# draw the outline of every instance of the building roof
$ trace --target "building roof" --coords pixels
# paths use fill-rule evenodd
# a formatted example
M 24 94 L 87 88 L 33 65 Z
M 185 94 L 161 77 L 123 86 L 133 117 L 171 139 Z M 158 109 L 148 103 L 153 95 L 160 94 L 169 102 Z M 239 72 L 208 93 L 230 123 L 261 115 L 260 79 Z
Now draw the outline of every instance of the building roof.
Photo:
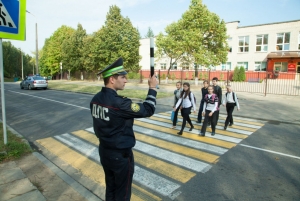
M 300 19 L 296 20 L 287 21 L 277 22 L 269 23 L 261 24 L 253 25 L 245 26 L 241 26 L 237 28 L 245 28 L 249 27 L 262 26 L 268 25 L 279 24 L 285 23 L 296 22 L 300 22 Z

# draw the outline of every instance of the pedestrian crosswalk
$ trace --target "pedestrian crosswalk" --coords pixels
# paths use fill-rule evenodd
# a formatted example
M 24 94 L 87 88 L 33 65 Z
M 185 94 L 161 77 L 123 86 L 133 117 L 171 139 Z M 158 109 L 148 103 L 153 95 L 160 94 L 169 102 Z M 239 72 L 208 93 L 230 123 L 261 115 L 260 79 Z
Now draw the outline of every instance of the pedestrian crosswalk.
M 180 187 L 186 183 L 198 174 L 203 174 L 210 170 L 223 154 L 246 138 L 264 125 L 264 122 L 254 120 L 254 119 L 235 117 L 233 126 L 223 130 L 225 115 L 220 115 L 219 123 L 216 128 L 216 136 L 210 136 L 211 128 L 207 129 L 207 133 L 205 137 L 198 136 L 201 125 L 194 123 L 194 127 L 193 131 L 189 131 L 189 128 L 185 128 L 182 136 L 176 135 L 181 126 L 182 120 L 179 115 L 177 129 L 173 129 L 170 119 L 171 112 L 162 113 L 156 114 L 149 118 L 136 119 L 133 127 L 136 139 L 136 144 L 133 150 L 135 161 L 135 170 L 133 178 L 132 200 L 163 200 L 164 196 L 173 199 L 180 194 Z M 85 176 L 97 183 L 101 188 L 105 189 L 105 179 L 103 170 L 101 167 L 98 149 L 99 141 L 94 134 L 93 128 L 87 128 L 85 129 L 63 134 L 48 138 L 37 140 L 38 144 L 67 164 L 78 170 Z M 196 122 L 196 115 L 190 115 L 193 122 Z

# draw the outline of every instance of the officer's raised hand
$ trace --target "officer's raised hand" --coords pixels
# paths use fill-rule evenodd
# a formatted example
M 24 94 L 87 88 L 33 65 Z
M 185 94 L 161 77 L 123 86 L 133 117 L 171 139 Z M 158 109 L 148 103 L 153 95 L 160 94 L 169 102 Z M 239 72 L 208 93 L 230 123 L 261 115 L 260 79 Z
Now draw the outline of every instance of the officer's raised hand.
M 154 74 L 153 76 L 148 79 L 148 84 L 149 88 L 154 89 L 152 90 L 156 90 L 156 86 L 158 85 L 158 82 Z

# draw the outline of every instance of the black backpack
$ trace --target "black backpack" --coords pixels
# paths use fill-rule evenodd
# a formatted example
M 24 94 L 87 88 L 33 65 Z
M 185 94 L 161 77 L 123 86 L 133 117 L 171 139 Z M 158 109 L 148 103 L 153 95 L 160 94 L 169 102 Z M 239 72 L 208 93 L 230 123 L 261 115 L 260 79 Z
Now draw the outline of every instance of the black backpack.
M 189 99 L 191 102 L 191 98 L 190 94 L 193 92 L 190 92 L 189 94 Z M 196 98 L 194 94 L 194 100 L 196 106 Z

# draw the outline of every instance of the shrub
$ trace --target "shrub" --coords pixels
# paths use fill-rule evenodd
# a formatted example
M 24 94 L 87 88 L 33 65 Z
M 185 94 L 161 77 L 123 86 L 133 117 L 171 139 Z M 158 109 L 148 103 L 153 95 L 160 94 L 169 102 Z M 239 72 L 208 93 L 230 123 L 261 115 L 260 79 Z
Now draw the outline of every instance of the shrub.
M 130 79 L 140 79 L 140 73 L 130 72 L 129 72 L 127 76 L 129 80 Z
M 173 81 L 177 78 L 176 77 L 174 72 L 171 76 L 171 78 Z
M 185 74 L 185 79 L 186 81 L 189 77 L 189 73 L 187 71 Z
M 206 73 L 208 72 L 204 73 L 204 79 L 207 80 L 208 78 L 208 73 Z
M 220 77 L 220 81 L 223 81 L 224 79 L 224 75 L 221 71 Z
M 202 80 L 202 73 L 203 72 L 199 73 L 199 80 Z
M 162 74 L 162 78 L 163 80 L 166 79 L 166 75 L 164 74 Z
M 239 67 L 236 66 L 233 73 L 233 79 L 232 77 L 233 81 L 239 81 Z
M 239 70 L 239 81 L 245 81 L 246 79 L 245 69 L 242 65 Z

